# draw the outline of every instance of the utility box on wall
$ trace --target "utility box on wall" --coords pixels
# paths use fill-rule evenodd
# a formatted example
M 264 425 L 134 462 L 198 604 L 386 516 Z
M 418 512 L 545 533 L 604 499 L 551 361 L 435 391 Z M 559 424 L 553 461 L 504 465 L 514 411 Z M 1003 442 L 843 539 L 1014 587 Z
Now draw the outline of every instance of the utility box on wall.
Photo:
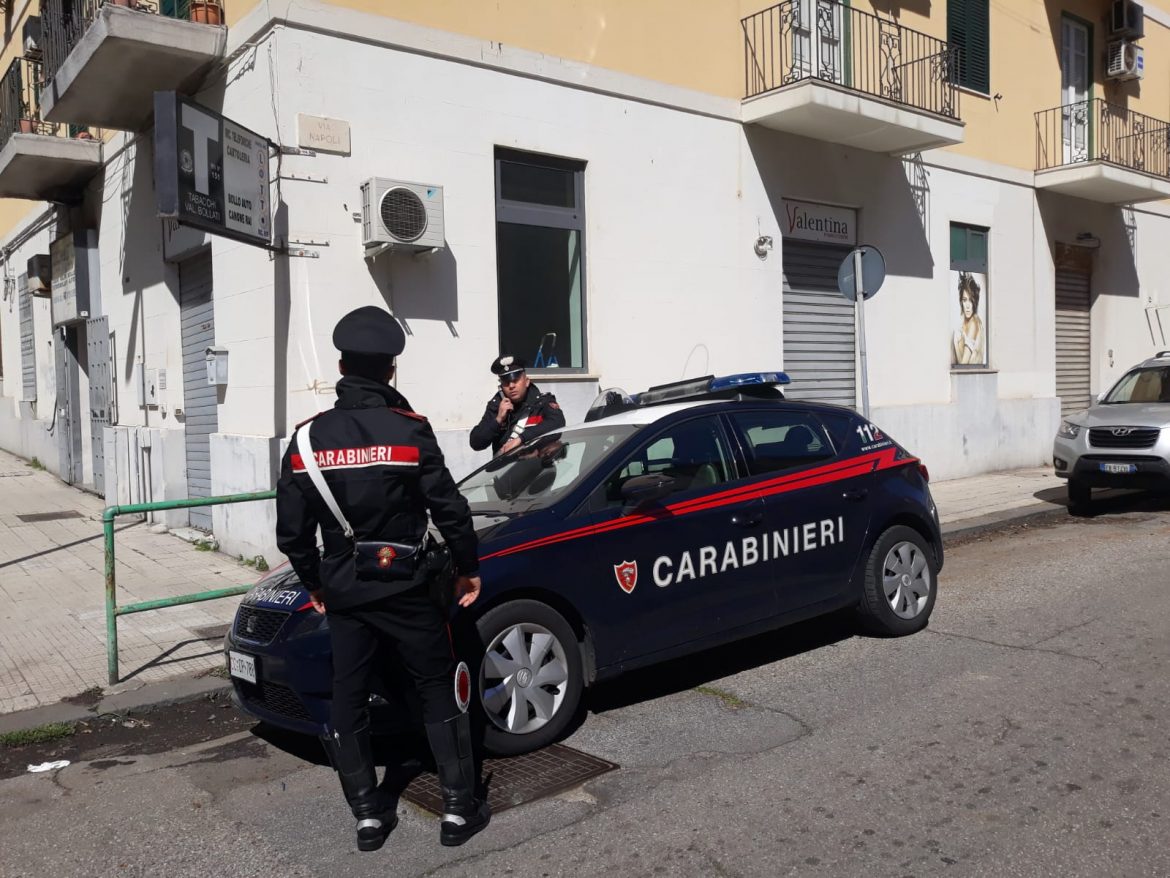
M 228 382 L 228 352 L 225 348 L 213 347 L 207 347 L 205 355 L 207 370 L 207 384 L 213 386 L 225 386 Z
M 52 322 L 54 327 L 78 322 L 87 319 L 92 309 L 100 311 L 100 291 L 99 284 L 100 272 L 97 230 L 89 229 L 72 232 L 52 242 L 50 246 L 51 276 L 51 304 Z

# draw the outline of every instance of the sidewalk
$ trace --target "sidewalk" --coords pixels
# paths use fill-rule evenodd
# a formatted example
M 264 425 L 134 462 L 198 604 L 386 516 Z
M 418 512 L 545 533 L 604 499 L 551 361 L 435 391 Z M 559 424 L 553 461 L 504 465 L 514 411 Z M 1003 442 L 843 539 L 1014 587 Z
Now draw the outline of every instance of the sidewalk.
M 0 450 L 0 669 L 0 714 L 48 705 L 96 686 L 117 693 L 180 676 L 190 677 L 222 666 L 221 641 L 237 605 L 236 597 L 123 616 L 119 621 L 121 684 L 108 688 L 106 680 L 103 551 L 100 498 L 72 488 Z M 116 525 L 118 599 L 120 603 L 178 595 L 255 581 L 258 573 L 221 554 L 202 551 L 170 534 L 151 534 L 147 525 L 125 518 Z M 1064 484 L 1044 467 L 934 483 L 931 487 L 945 533 L 949 536 L 1064 506 Z M 27 521 L 29 514 L 54 513 L 53 519 Z
M 47 472 L 35 470 L 19 458 L 0 450 L 0 652 L 0 714 L 49 704 L 94 687 L 107 688 L 106 636 L 104 604 L 104 552 L 101 518 L 104 502 L 97 496 L 69 487 Z M 239 600 L 230 598 L 123 616 L 118 621 L 122 688 L 131 688 L 181 674 L 187 675 L 222 666 L 221 641 Z M 170 534 L 150 534 L 148 525 L 125 516 L 115 523 L 118 599 L 121 604 L 253 582 L 259 574 L 222 554 L 202 551 Z

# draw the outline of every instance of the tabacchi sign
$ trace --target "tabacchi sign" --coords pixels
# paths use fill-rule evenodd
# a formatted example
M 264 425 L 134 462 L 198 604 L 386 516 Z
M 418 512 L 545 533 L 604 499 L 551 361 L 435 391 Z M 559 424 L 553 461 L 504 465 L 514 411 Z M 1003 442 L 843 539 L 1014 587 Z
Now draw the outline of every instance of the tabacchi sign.
M 782 234 L 786 237 L 828 243 L 855 244 L 857 240 L 857 211 L 850 208 L 784 199 L 783 204 L 784 212 Z
M 270 141 L 228 119 L 173 92 L 155 92 L 155 180 L 160 215 L 194 227 L 254 244 L 267 245 L 271 240 L 271 214 L 269 176 Z

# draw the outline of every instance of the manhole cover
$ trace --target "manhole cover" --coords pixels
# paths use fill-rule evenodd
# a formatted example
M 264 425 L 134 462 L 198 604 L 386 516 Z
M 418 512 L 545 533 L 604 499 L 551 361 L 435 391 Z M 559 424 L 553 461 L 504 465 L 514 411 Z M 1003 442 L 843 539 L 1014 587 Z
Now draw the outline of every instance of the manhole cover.
M 58 520 L 84 518 L 85 516 L 79 512 L 75 511 L 61 511 L 57 512 L 52 512 L 21 514 L 17 514 L 17 518 L 26 523 L 42 522 Z
M 493 813 L 500 813 L 510 808 L 567 790 L 620 767 L 614 763 L 560 744 L 554 744 L 539 751 L 508 759 L 489 759 L 484 762 L 482 774 L 489 787 L 489 800 Z M 443 812 L 442 800 L 437 778 L 434 774 L 426 773 L 415 778 L 402 794 L 404 798 L 429 811 L 439 815 Z

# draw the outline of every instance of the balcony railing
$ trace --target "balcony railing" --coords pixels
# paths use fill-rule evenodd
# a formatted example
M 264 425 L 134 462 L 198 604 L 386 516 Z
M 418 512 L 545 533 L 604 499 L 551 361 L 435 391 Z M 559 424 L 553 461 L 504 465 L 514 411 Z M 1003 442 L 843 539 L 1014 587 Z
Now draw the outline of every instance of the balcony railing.
M 1098 98 L 1065 105 L 1036 113 L 1036 170 L 1040 171 L 1091 162 L 1101 162 L 1163 178 L 1170 178 L 1170 123 L 1125 108 Z
M 42 34 L 44 45 L 45 80 L 53 79 L 67 58 L 96 19 L 102 6 L 113 5 L 128 7 L 143 13 L 206 24 L 221 25 L 225 20 L 222 0 L 42 0 Z
M 45 121 L 41 116 L 40 97 L 43 86 L 42 64 L 36 60 L 28 58 L 17 58 L 12 61 L 0 82 L 0 151 L 6 145 L 14 134 L 21 133 L 48 136 L 64 136 L 82 139 L 94 139 L 94 132 L 86 127 L 61 125 Z
M 833 0 L 788 0 L 741 20 L 745 39 L 745 98 L 749 98 L 802 81 L 819 81 L 925 112 L 958 120 L 957 49 L 938 39 Z

